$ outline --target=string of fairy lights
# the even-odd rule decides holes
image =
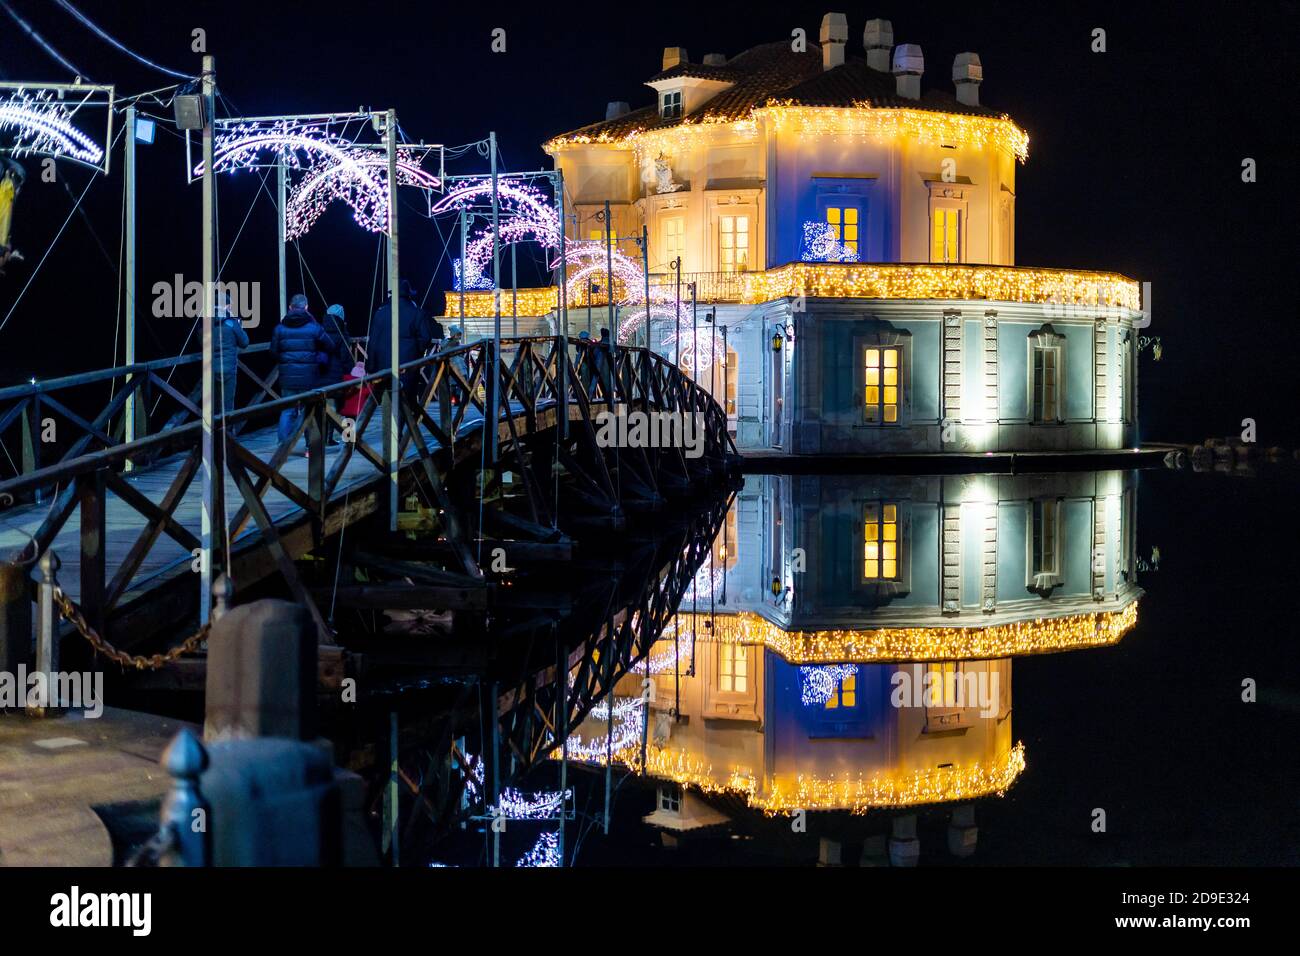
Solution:
[[[1137,623],[1137,599],[1114,611],[1097,611],[983,626],[937,627],[885,627],[869,629],[787,630],[750,611],[713,615],[682,612],[675,616],[682,628],[700,633],[701,640],[760,646],[771,649],[791,664],[831,664],[993,659],[1117,644]]]
[[[602,144],[633,150],[639,157],[678,152],[699,145],[702,139],[723,132],[731,143],[755,142],[769,129],[805,137],[827,135],[886,140],[901,138],[929,145],[1000,149],[1024,163],[1028,156],[1028,135],[1007,117],[978,116],[908,108],[876,108],[864,102],[850,107],[813,107],[796,105],[789,101],[773,100],[738,119],[708,111],[670,127],[658,129],[635,128],[627,131],[571,134],[549,140],[544,147],[551,154],[570,148]]]
[[[0,101],[0,132],[12,133],[12,139],[7,148],[17,157],[36,154],[45,154],[65,157],[94,165],[103,160],[104,150],[93,139],[72,123],[73,112],[66,103],[55,98],[53,94],[44,90],[31,91],[17,90]]]

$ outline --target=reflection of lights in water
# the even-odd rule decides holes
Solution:
[[[856,674],[857,666],[850,664],[838,664],[836,665],[817,665],[800,667],[801,685],[801,701],[804,707],[820,706],[826,704],[831,698],[838,683]]]
[[[572,790],[526,794],[513,788],[506,788],[500,792],[498,805],[487,807],[488,816],[500,816],[507,819],[526,820],[549,819],[559,814],[572,794]],[[469,756],[470,773],[466,778],[466,788],[472,799],[479,799],[483,789],[485,776],[484,761],[476,756]]]
[[[558,834],[548,832],[542,834],[533,848],[529,851],[516,862],[516,867],[558,867],[561,863],[559,853]]]

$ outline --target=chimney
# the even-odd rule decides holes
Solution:
[[[893,50],[893,65],[892,69],[896,82],[896,92],[899,97],[908,99],[919,100],[921,93],[920,85],[924,67],[923,52],[918,44],[900,44]]]
[[[869,68],[877,72],[889,73],[891,64],[891,52],[893,44],[893,31],[891,21],[882,19],[869,20],[864,29],[863,40]]]
[[[979,106],[979,86],[982,81],[982,66],[978,54],[968,52],[958,54],[953,61],[952,76],[956,89],[956,96],[960,104],[971,106]]]
[[[827,13],[823,18],[820,30],[820,40],[824,70],[830,70],[845,63],[845,47],[848,36],[846,15],[839,13]]]
[[[721,66],[725,65],[727,57],[723,54],[715,53],[709,53],[704,56],[703,61],[703,65],[714,66]]]
[[[607,103],[605,118],[607,121],[612,120],[630,113],[630,107],[628,103],[623,101],[612,101]]]
[[[663,49],[662,70],[667,70],[680,64],[689,63],[689,57],[686,48],[680,47],[668,47]]]

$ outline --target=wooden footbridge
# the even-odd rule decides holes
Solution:
[[[278,574],[291,597],[311,609],[325,646],[333,642],[333,629],[296,563],[351,527],[387,514],[395,481],[400,502],[423,497],[445,559],[443,568],[372,558],[372,584],[334,583],[329,603],[372,608],[461,607],[488,609],[509,592],[484,569],[497,546],[512,560],[532,550],[553,557],[563,553],[565,520],[617,529],[630,511],[662,509],[671,498],[687,495],[700,479],[735,469],[737,460],[722,411],[709,394],[662,356],[640,348],[608,348],[558,337],[502,338],[499,357],[491,339],[440,351],[402,366],[395,441],[389,436],[390,371],[288,397],[279,395],[264,345],[240,354],[237,410],[214,418],[214,520],[210,559],[219,601],[236,600]],[[200,605],[202,439],[198,355],[185,356],[0,389],[0,436],[10,477],[0,483],[0,653],[16,654],[33,611],[64,635],[79,629],[100,652],[141,669],[150,665],[138,653],[178,655],[178,638],[196,630]],[[683,448],[604,448],[598,438],[601,412],[617,409],[682,413],[703,424],[703,454],[691,459]],[[281,442],[273,423],[295,405],[303,411],[294,432]],[[337,410],[360,389],[359,412],[351,419]],[[139,438],[126,442],[128,415]]]

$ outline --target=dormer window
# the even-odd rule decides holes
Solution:
[[[660,113],[662,118],[680,118],[683,114],[682,90],[678,89],[661,93],[660,106]]]

